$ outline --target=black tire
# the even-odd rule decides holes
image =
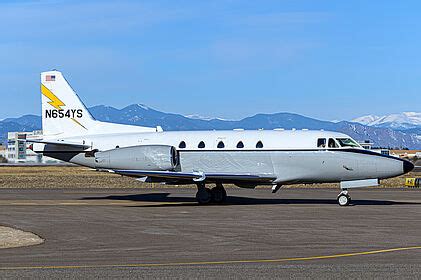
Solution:
[[[209,204],[212,200],[212,194],[210,189],[208,188],[204,188],[206,189],[200,190],[196,193],[196,198],[197,202],[201,205]]]
[[[214,187],[211,191],[212,197],[212,201],[216,203],[222,203],[226,201],[227,195],[227,194],[224,188],[222,187]]]
[[[340,194],[337,199],[339,205],[342,206],[348,206],[350,204],[351,200],[350,196],[344,194]]]

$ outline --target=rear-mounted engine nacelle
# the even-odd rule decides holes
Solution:
[[[145,145],[143,146],[138,146],[119,148],[95,153],[95,158],[96,168],[108,169],[135,170],[160,171],[173,170],[179,165],[179,157],[175,148],[171,146],[161,145]]]

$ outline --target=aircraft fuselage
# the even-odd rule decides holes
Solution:
[[[326,139],[326,145],[332,139],[342,139],[350,137],[341,133],[322,131],[244,131],[194,131],[138,133],[95,135],[63,139],[75,142],[82,142],[91,146],[90,151],[104,151],[126,147],[149,145],[162,145],[173,146],[177,150],[179,158],[179,171],[184,172],[198,171],[208,173],[256,174],[269,175],[276,177],[275,183],[285,184],[335,182],[368,179],[382,179],[397,176],[407,171],[406,161],[390,156],[386,156],[357,147],[317,147],[318,139]],[[48,156],[59,158],[77,164],[97,168],[95,158],[89,152],[77,150],[60,153],[61,147],[56,147],[54,152],[44,152]],[[48,144],[45,149],[49,150]]]

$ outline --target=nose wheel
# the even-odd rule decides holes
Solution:
[[[349,195],[347,190],[344,190],[338,195],[337,200],[339,205],[342,206],[347,206],[351,203],[351,199],[350,195]]]

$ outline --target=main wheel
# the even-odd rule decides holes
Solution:
[[[350,204],[351,200],[350,196],[345,194],[340,194],[337,199],[339,205],[342,206],[348,206]]]
[[[227,194],[224,188],[222,187],[217,187],[219,186],[212,188],[211,192],[212,196],[212,200],[216,203],[221,203],[225,201],[227,196]]]
[[[212,198],[212,194],[210,189],[208,188],[203,188],[205,189],[198,190],[198,192],[196,194],[196,198],[198,203],[201,204],[207,204],[211,202]]]

